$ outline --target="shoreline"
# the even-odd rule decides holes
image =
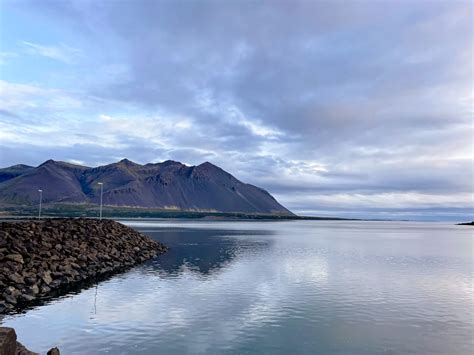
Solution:
[[[81,219],[64,219],[53,219],[0,222],[0,313],[20,312],[30,307],[74,290],[80,290],[101,280],[121,272],[167,251],[167,247],[138,232],[133,229],[113,220]]]
[[[228,212],[168,209],[163,209],[125,206],[117,206],[103,205],[103,217],[118,219],[137,218],[178,218],[201,219],[231,219],[254,220],[358,220],[350,218],[306,216],[301,216],[293,214],[277,213]],[[53,218],[95,218],[99,216],[99,208],[97,205],[83,204],[68,204],[45,204],[42,208],[42,217]],[[38,206],[33,205],[17,206],[2,206],[0,209],[0,219],[20,217],[18,218],[37,218],[38,214]]]

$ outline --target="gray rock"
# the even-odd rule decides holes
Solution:
[[[12,295],[4,294],[3,296],[6,302],[12,305],[16,305],[17,301],[16,297]]]
[[[24,278],[19,274],[15,272],[15,273],[8,275],[8,278],[16,284],[24,284]]]
[[[52,283],[53,279],[52,280],[50,272],[46,271],[41,274],[40,277],[43,281],[45,284],[50,285]]]
[[[36,299],[36,297],[32,295],[26,294],[22,294],[21,297],[24,301],[30,302]]]
[[[15,262],[23,264],[24,263],[23,256],[19,254],[9,254],[5,256],[5,259],[11,260]]]
[[[29,287],[28,286],[27,291],[29,295],[33,295],[34,296],[38,294],[39,292],[40,291],[38,286],[37,285],[33,285]]]

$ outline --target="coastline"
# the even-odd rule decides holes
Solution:
[[[44,299],[63,294],[74,288],[117,273],[167,251],[167,247],[120,223],[112,220],[81,219],[50,219],[31,221],[13,221],[0,223],[0,301],[0,314],[15,311],[19,311]]]
[[[295,214],[275,213],[226,212],[193,210],[161,209],[155,208],[148,208],[125,206],[115,206],[103,205],[103,216],[116,219],[151,218],[176,218],[199,219],[233,219],[256,220],[356,220],[348,218],[328,217],[299,216]],[[44,204],[42,207],[42,216],[50,218],[69,218],[74,217],[95,218],[99,216],[99,206],[91,204]],[[34,219],[38,214],[38,206],[29,205],[19,206],[2,206],[0,210],[0,219]]]

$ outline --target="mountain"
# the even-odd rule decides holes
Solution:
[[[49,160],[36,167],[18,165],[0,170],[0,175],[3,179],[0,183],[0,204],[29,205],[38,203],[38,189],[43,189],[43,203],[99,203],[100,189],[99,181],[103,183],[103,205],[118,206],[171,209],[195,211],[232,212],[293,215],[292,213],[280,204],[266,191],[260,188],[240,181],[222,169],[208,162],[195,166],[188,166],[178,162],[169,160],[161,163],[138,164],[124,158],[119,162],[93,168],[59,161]]]
[[[1,169],[0,170],[0,183],[11,179],[23,174],[34,168],[34,167],[26,165],[20,164]]]

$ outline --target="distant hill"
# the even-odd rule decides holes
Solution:
[[[103,199],[104,205],[172,209],[187,211],[209,211],[293,215],[290,211],[277,202],[267,191],[252,185],[243,183],[222,169],[208,162],[195,166],[187,166],[179,162],[169,160],[162,163],[140,165],[124,158],[119,162],[93,168],[59,161],[49,160],[36,167],[17,165],[0,170],[0,203],[4,205],[29,205],[38,203],[38,189],[43,189],[43,203],[98,203],[100,196],[99,182],[103,182],[104,190]]]

